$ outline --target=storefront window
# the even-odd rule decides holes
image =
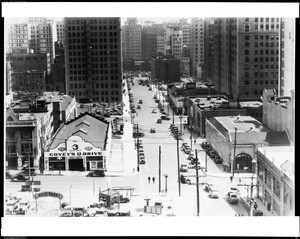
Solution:
[[[272,175],[266,168],[265,171],[265,182],[268,187],[271,188],[272,182]]]

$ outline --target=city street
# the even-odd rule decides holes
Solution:
[[[179,192],[177,164],[177,143],[169,129],[173,114],[170,107],[169,111],[171,120],[163,120],[161,124],[155,123],[161,115],[153,98],[154,94],[161,93],[155,91],[149,91],[147,86],[138,85],[139,78],[135,78],[132,88],[135,107],[139,100],[144,100],[133,121],[138,123],[140,131],[146,134],[141,138],[144,149],[146,164],[140,166],[140,173],[132,169],[136,167],[137,157],[137,152],[130,137],[132,133],[129,112],[125,112],[123,116],[125,123],[124,135],[119,139],[113,139],[112,156],[108,165],[112,170],[104,178],[94,178],[86,177],[87,172],[61,172],[63,176],[59,176],[58,171],[53,172],[49,175],[37,175],[34,180],[41,181],[41,191],[51,191],[61,193],[64,197],[62,202],[69,202],[73,204],[86,206],[90,203],[98,201],[98,191],[113,187],[129,186],[135,189],[128,205],[121,204],[121,207],[129,207],[133,216],[142,215],[146,197],[150,199],[150,205],[157,201],[162,201],[166,206],[163,215],[173,212],[176,216],[197,216],[196,197],[196,176],[195,169],[191,169],[185,174],[191,179],[192,185],[180,184],[181,198]],[[213,161],[208,158],[207,163],[207,175],[199,169],[199,183],[212,183],[219,191],[219,199],[211,199],[204,190],[204,186],[199,185],[200,216],[233,216],[237,214],[247,215],[246,209],[242,204],[232,205],[228,203],[226,195],[231,185],[229,175],[224,173]],[[52,198],[39,198],[37,213],[33,206],[28,216],[38,216],[42,215],[53,216],[59,216],[58,199]],[[16,193],[21,196],[29,199],[35,204],[31,194],[27,192],[19,192],[23,183],[17,182],[6,181],[6,192]],[[184,142],[190,143],[190,133],[182,127],[184,139],[179,141],[179,146]],[[161,146],[161,193],[159,193],[159,146]],[[180,164],[188,164],[187,155],[179,149]],[[205,168],[205,155],[204,151],[199,151],[198,156],[200,165]],[[202,150],[200,143],[206,139],[197,138],[197,143],[192,145],[193,150]],[[155,182],[148,182],[148,177],[155,177]],[[179,117],[175,116],[175,125],[180,123]],[[168,102],[164,102],[165,111],[168,112]],[[150,128],[155,128],[156,133],[150,133]],[[157,113],[152,113],[152,109],[157,109]],[[226,176],[215,176],[221,173]],[[165,174],[169,175],[166,181]]]

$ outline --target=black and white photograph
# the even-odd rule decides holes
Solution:
[[[299,236],[299,220],[295,207],[295,95],[297,27],[299,15],[299,3],[239,3],[127,2],[97,2],[54,3],[2,2],[2,17],[4,29],[3,77],[4,101],[3,169],[5,174],[3,198],[2,235],[9,236],[203,236]]]

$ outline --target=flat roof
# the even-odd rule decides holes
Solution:
[[[42,97],[41,95],[37,100],[45,100],[47,102],[61,102],[62,104],[61,103],[62,110],[66,109],[67,107],[73,99],[74,98],[68,95],[62,94],[57,91],[53,92],[44,92]]]
[[[240,100],[239,104],[242,108],[247,107],[259,107],[263,105],[263,103],[259,101],[246,101],[242,102],[244,101],[241,102]]]
[[[228,100],[226,96],[214,95],[209,97],[211,98],[209,99],[208,100],[207,96],[203,97],[191,98],[189,99],[196,103],[200,105],[200,108],[207,108],[212,107],[216,105],[224,103],[228,103]]]
[[[237,115],[239,116],[224,116],[214,117],[226,130],[230,132],[234,132],[236,127],[238,131],[242,131],[246,132],[250,130],[251,128],[251,132],[268,132],[269,130],[263,126],[261,122],[258,121],[254,118],[250,116],[243,116]]]
[[[265,147],[260,147],[259,146],[258,151],[271,161],[278,169],[282,170],[282,165],[288,161],[289,162],[293,164],[295,163],[295,150],[294,146],[272,146],[274,147],[267,146],[263,146]]]

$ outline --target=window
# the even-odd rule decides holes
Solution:
[[[249,62],[249,57],[245,57],[245,62]]]
[[[249,40],[250,36],[249,38],[249,35],[245,35],[245,40]]]
[[[249,55],[249,50],[247,48],[245,51],[245,55]]]
[[[245,83],[245,85],[249,85],[249,80],[246,80]]]

